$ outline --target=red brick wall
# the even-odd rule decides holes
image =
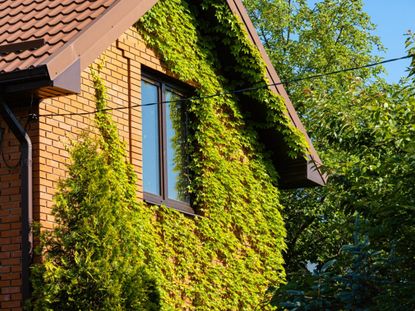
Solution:
[[[0,310],[21,310],[22,302],[21,289],[20,287],[22,283],[21,276],[21,204],[20,153],[20,144],[0,116],[0,127],[4,129],[4,134],[0,151],[4,154],[0,159]],[[36,150],[37,138],[37,124],[27,123],[29,109],[14,109],[13,113],[17,116],[21,125],[26,127]],[[37,163],[35,159],[34,164],[34,180],[38,178],[37,169]],[[38,154],[34,150],[34,160]],[[36,185],[34,185],[34,190],[36,189]]]
[[[89,67],[82,72],[81,79],[81,90],[80,94],[49,99],[41,101],[38,108],[39,120],[31,126],[30,134],[33,142],[33,196],[34,202],[33,219],[39,222],[46,229],[53,229],[54,221],[51,211],[53,204],[53,197],[59,180],[65,177],[68,160],[68,149],[71,141],[76,140],[78,135],[84,130],[93,131],[93,114],[87,115],[76,115],[77,113],[91,112],[95,110],[95,98]],[[1,159],[0,164],[0,291],[0,310],[21,310],[20,276],[21,266],[21,259],[20,244],[21,240],[20,185],[19,170],[8,170]],[[104,66],[101,75],[107,87],[108,101],[109,108],[122,106],[127,107],[140,104],[141,64],[162,72],[166,72],[154,52],[147,48],[140,36],[132,28],[127,31],[103,53],[96,63],[103,62]],[[141,164],[142,160],[141,143],[141,111],[139,107],[111,111],[111,115],[118,126],[120,135],[125,142],[127,147],[129,160],[132,164],[138,176],[137,195],[142,198]],[[14,164],[20,156],[19,145],[11,133],[7,131],[3,145],[6,156]],[[40,117],[46,114],[65,114],[74,113],[75,115],[68,116]],[[0,118],[0,127],[6,127]],[[28,112],[20,112],[24,117]]]
[[[0,286],[1,290],[0,295],[0,306],[3,311],[13,307],[19,307],[21,298],[20,289],[21,282],[20,275],[21,270],[20,259],[21,239],[20,232],[21,226],[20,221],[21,217],[20,206],[20,185],[19,166],[15,169],[8,169],[2,158],[0,161]],[[8,162],[9,165],[16,165],[19,160],[19,143],[11,132],[1,119],[0,125],[5,131],[1,147],[1,151]]]

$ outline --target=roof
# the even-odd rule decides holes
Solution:
[[[149,10],[159,0],[2,0],[0,4],[0,89],[2,93],[14,93],[35,90],[38,97],[43,98],[80,92],[80,72],[90,64],[127,29]],[[309,143],[309,160],[299,159],[293,160],[285,159],[280,148],[274,148],[282,156],[284,164],[278,168],[280,175],[287,175],[285,187],[319,185],[325,184],[325,177],[317,168],[321,162],[283,86],[278,84],[273,90],[284,98],[288,116],[292,122],[305,136]],[[247,14],[241,0],[227,0],[229,7],[244,23],[250,40],[257,46],[266,64],[268,78],[273,83],[279,84],[280,80],[264,49],[252,23]],[[278,141],[270,141],[269,144],[279,145]]]
[[[36,94],[39,98],[43,98],[80,92],[80,72],[90,64],[127,29],[132,25],[155,4],[157,0],[21,0],[2,0],[0,4],[0,65],[0,87],[5,93],[20,91],[27,89],[36,89]],[[12,52],[1,52],[10,49],[10,44],[25,43],[29,45],[36,39],[44,39],[44,44],[40,47]]]
[[[109,7],[117,0],[102,0],[98,1],[88,0],[62,0],[58,1],[54,0],[8,0],[0,2],[0,54],[2,46],[40,39],[44,39],[44,44],[36,49],[22,50],[9,53],[4,53],[0,59],[0,73],[31,68],[43,63],[48,57],[57,51],[81,31],[87,27]]]

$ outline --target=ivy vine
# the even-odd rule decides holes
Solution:
[[[79,303],[98,303],[85,308],[100,310],[112,305],[117,309],[174,310],[243,310],[268,309],[266,290],[270,284],[277,285],[285,281],[282,252],[285,248],[284,238],[286,234],[282,217],[277,185],[278,175],[258,137],[258,128],[273,129],[281,134],[289,147],[290,156],[304,155],[305,140],[286,118],[284,101],[268,89],[260,89],[236,96],[225,91],[238,87],[266,82],[265,66],[257,50],[250,42],[240,23],[230,11],[225,1],[215,0],[161,0],[135,26],[149,46],[157,52],[168,70],[181,80],[196,86],[196,92],[201,96],[220,92],[228,95],[189,101],[187,107],[192,120],[188,140],[188,168],[192,173],[189,189],[193,198],[192,204],[200,216],[190,217],[164,206],[151,206],[135,200],[134,179],[131,168],[125,162],[125,152],[110,118],[103,110],[97,114],[96,125],[102,138],[97,142],[88,138],[74,149],[73,160],[78,164],[70,166],[70,175],[73,179],[62,183],[54,212],[58,219],[65,219],[66,213],[75,219],[81,219],[82,226],[77,226],[85,236],[68,229],[73,222],[64,223],[51,235],[42,236],[46,263],[34,267],[35,296],[40,297],[35,306],[46,309],[52,306],[79,306],[76,297],[83,297]],[[82,192],[85,187],[77,187],[84,177],[108,203],[117,194],[120,209],[107,203],[108,213],[95,210],[96,194]],[[258,124],[248,118],[244,105],[261,106],[268,111],[266,122]],[[105,108],[105,89],[98,76],[93,73],[98,110]],[[107,292],[111,294],[109,299],[97,300],[87,294],[99,295]],[[96,227],[102,225],[102,221],[113,229],[96,233]],[[103,190],[93,186],[103,181],[108,182]],[[79,287],[79,280],[84,280],[85,293]],[[91,280],[95,280],[97,286],[90,288]],[[98,181],[88,179],[97,174]],[[112,289],[113,279],[119,284]],[[97,252],[89,249],[98,245]],[[120,178],[109,178],[116,173]],[[69,258],[65,255],[68,251],[72,254]],[[94,255],[104,254],[103,259]],[[90,171],[82,172],[83,167]]]
[[[195,309],[200,310],[252,310],[259,307],[265,299],[265,293],[269,284],[281,284],[285,277],[281,252],[285,249],[285,229],[281,214],[282,208],[278,200],[277,173],[258,138],[257,128],[271,128],[280,133],[289,147],[289,155],[295,157],[305,154],[305,140],[286,118],[284,101],[268,89],[260,89],[237,96],[226,92],[232,89],[258,83],[267,83],[265,66],[258,51],[248,39],[240,23],[224,1],[214,0],[187,1],[183,0],[161,0],[136,24],[136,28],[150,47],[155,50],[169,71],[179,79],[196,86],[196,92],[202,96],[220,92],[228,95],[189,101],[187,105],[192,117],[188,149],[190,161],[189,169],[194,174],[189,187],[193,197],[193,206],[202,217],[191,218],[165,207],[148,206],[143,209],[153,211],[151,230],[148,234],[154,244],[153,257],[150,261],[154,266],[154,273],[160,287],[163,308],[167,310]],[[263,106],[269,112],[265,123],[246,122],[247,115],[240,106],[248,104]]]

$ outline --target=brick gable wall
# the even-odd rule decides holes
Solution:
[[[94,91],[89,68],[81,73],[81,94],[42,100],[34,112],[41,115],[74,113],[75,115],[65,116],[41,117],[31,125],[29,133],[33,144],[33,218],[47,229],[53,229],[54,221],[51,211],[53,204],[53,197],[60,179],[65,178],[68,159],[68,146],[84,130],[92,130],[94,114],[80,115],[75,114],[94,111],[95,107]],[[20,182],[19,169],[8,170],[0,159],[0,310],[21,310],[22,306],[20,289],[21,281],[20,277],[21,267]],[[102,54],[96,63],[105,62],[101,75],[107,88],[109,108],[128,107],[140,104],[141,65],[166,73],[161,63],[153,51],[147,48],[144,42],[134,29],[130,28]],[[137,196],[142,199],[142,186],[141,175],[142,171],[141,132],[141,108],[133,107],[128,109],[112,110],[111,114],[118,127],[120,136],[126,144],[128,157],[138,175]],[[11,133],[7,132],[3,144],[3,150],[12,163],[18,161],[20,155],[18,143]],[[26,108],[14,113],[25,118],[29,112]],[[0,127],[7,127],[0,117]]]

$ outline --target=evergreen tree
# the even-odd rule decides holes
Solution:
[[[33,293],[33,309],[38,310],[159,310],[159,295],[155,282],[147,273],[143,260],[142,248],[143,241],[140,240],[140,220],[138,213],[138,202],[136,198],[135,177],[131,167],[126,163],[124,147],[119,138],[115,126],[105,111],[105,89],[97,73],[92,72],[96,93],[97,105],[96,124],[99,132],[93,136],[84,133],[71,149],[71,163],[68,168],[68,177],[60,183],[55,199],[53,213],[57,224],[53,231],[45,232],[41,235],[40,249],[43,260],[42,264],[35,265],[32,271]]]

